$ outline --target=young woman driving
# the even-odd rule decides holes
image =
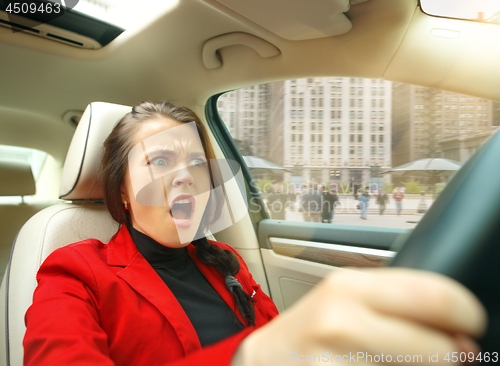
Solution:
[[[102,180],[106,206],[111,215],[122,226],[107,245],[92,239],[73,244],[54,251],[40,267],[33,303],[26,314],[25,365],[281,365],[300,360],[301,355],[343,356],[359,352],[375,355],[423,355],[426,363],[429,354],[477,350],[472,337],[480,335],[485,325],[485,313],[480,303],[462,286],[441,276],[411,270],[385,269],[358,271],[335,271],[296,305],[279,316],[273,303],[256,284],[239,254],[229,245],[207,240],[205,234],[208,227],[221,218],[225,203],[223,184],[207,134],[200,120],[192,111],[167,103],[155,104],[146,102],[138,105],[120,121],[106,140],[102,166]]]

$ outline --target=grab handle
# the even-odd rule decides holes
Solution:
[[[215,69],[222,66],[222,60],[218,51],[222,48],[237,45],[244,45],[253,49],[263,58],[268,58],[276,56],[280,54],[280,50],[270,43],[260,38],[250,34],[241,32],[235,32],[218,36],[207,41],[204,45],[202,55],[203,63],[207,69]]]

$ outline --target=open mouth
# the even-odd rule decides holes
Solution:
[[[192,203],[187,199],[180,199],[182,200],[178,200],[171,206],[171,210],[172,216],[176,219],[181,220],[185,220],[190,219],[190,218],[192,214]]]
[[[180,195],[175,198],[170,208],[170,213],[172,216],[176,225],[180,227],[188,227],[191,225],[194,213],[195,205],[195,200],[193,196],[189,195]]]

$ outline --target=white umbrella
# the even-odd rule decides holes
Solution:
[[[429,158],[415,161],[382,172],[383,174],[388,173],[399,176],[428,176],[432,177],[443,176],[450,176],[461,167],[462,163],[452,160],[441,158]]]
[[[292,172],[288,169],[276,164],[264,159],[252,156],[243,156],[243,158],[250,171],[253,173],[275,173]]]

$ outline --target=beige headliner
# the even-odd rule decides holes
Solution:
[[[349,14],[354,27],[346,35],[303,41],[287,41],[225,8],[215,0],[182,0],[176,8],[135,34],[126,33],[101,50],[82,50],[21,33],[14,34],[8,29],[0,28],[0,74],[3,87],[0,93],[0,144],[36,147],[49,153],[62,163],[73,132],[61,119],[64,112],[71,109],[83,109],[92,101],[104,101],[130,105],[145,100],[167,100],[191,106],[201,115],[207,98],[220,91],[270,81],[311,76],[352,76],[393,80],[436,87],[500,100],[500,46],[500,26],[434,18],[421,13],[416,0],[373,0],[352,6]],[[230,32],[246,32],[263,38],[280,49],[281,55],[263,60],[252,49],[242,46],[234,46],[222,49],[223,67],[207,71],[202,62],[202,47],[208,39]],[[432,37],[428,34],[433,27],[460,30],[461,36],[455,40]]]

